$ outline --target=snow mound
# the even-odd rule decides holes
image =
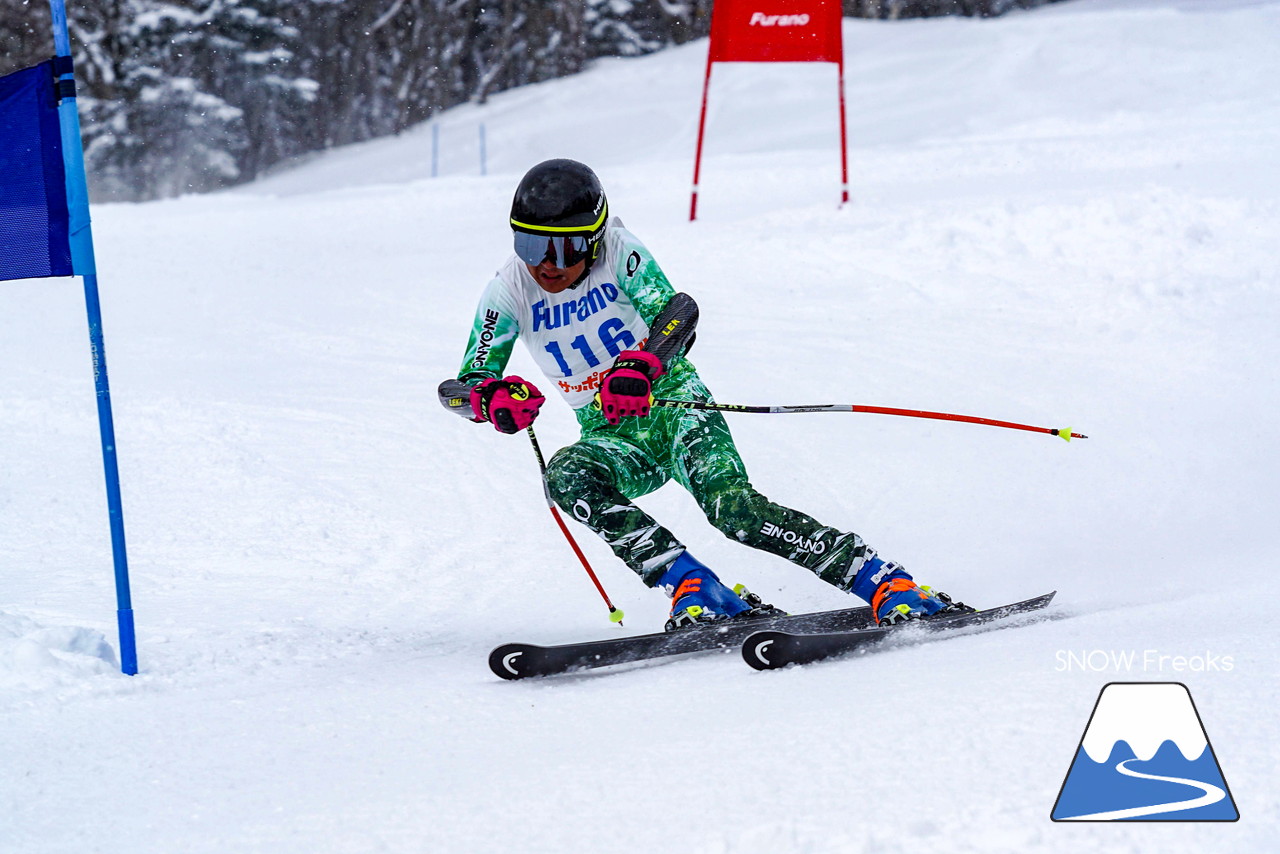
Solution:
[[[115,650],[100,631],[78,626],[43,626],[28,618],[0,611],[0,688],[23,687],[48,688],[57,683],[78,680],[88,676],[118,672],[119,665]]]

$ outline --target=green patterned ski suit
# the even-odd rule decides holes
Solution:
[[[713,525],[729,538],[790,560],[846,591],[870,551],[858,535],[825,526],[807,515],[769,501],[752,486],[723,416],[717,412],[655,407],[647,418],[627,418],[610,427],[592,401],[601,376],[621,350],[642,346],[651,324],[675,292],[646,248],[626,230],[614,224],[606,237],[606,252],[581,285],[556,296],[543,292],[514,255],[492,280],[481,301],[459,379],[468,384],[502,376],[517,336],[525,338],[530,354],[574,409],[582,432],[579,440],[554,454],[547,469],[552,498],[565,511],[598,535],[651,587],[684,548],[674,535],[631,501],[674,479],[692,494]],[[711,396],[688,359],[681,357],[654,383],[654,397],[710,401]],[[471,413],[446,400],[442,390],[442,402],[467,417]]]

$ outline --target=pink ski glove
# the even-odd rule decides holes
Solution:
[[[539,408],[546,400],[534,385],[514,375],[500,379],[487,379],[473,388],[470,395],[470,404],[477,421],[489,421],[501,432],[512,434],[529,427],[537,417]]]
[[[624,351],[619,356],[613,367],[607,372],[602,380],[598,397],[602,414],[610,425],[617,425],[623,417],[643,417],[649,414],[651,402],[652,382],[666,373],[660,361],[654,354],[643,351]]]

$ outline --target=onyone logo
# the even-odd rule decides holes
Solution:
[[[779,15],[767,15],[762,12],[756,11],[751,18],[748,26],[780,26],[784,27],[795,26],[805,26],[809,24],[811,17],[807,14]]]
[[[475,369],[484,367],[490,351],[499,315],[497,311],[490,309],[486,312],[479,338],[479,345],[472,365]]]
[[[760,534],[777,538],[790,545],[796,546],[799,550],[819,555],[825,552],[826,544],[817,540],[806,538],[792,531],[784,529],[767,521],[760,530]]]

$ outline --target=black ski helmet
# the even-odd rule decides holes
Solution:
[[[556,257],[560,263],[556,266],[569,266],[586,258],[584,277],[602,251],[608,216],[608,204],[602,185],[593,171],[582,163],[567,159],[552,159],[537,164],[528,171],[517,187],[511,208],[510,223],[516,235],[517,251],[527,263],[535,265],[545,257]],[[523,234],[547,239],[546,254],[529,261],[536,251],[530,248],[532,243]]]

